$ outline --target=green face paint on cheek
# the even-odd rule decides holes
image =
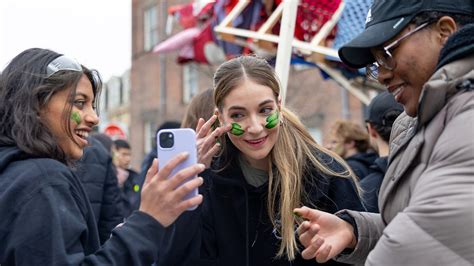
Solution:
[[[81,122],[81,118],[79,113],[74,111],[71,114],[71,120],[75,122],[78,126]]]
[[[231,134],[232,134],[236,136],[241,136],[245,132],[241,127],[239,124],[234,122],[234,123],[230,124],[232,125],[231,132],[230,130]]]
[[[271,129],[277,126],[279,122],[279,113],[280,112],[276,111],[269,116],[266,119],[267,122],[265,126],[267,129]]]

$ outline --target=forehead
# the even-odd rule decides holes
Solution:
[[[224,99],[223,104],[224,109],[229,108],[235,105],[246,107],[257,106],[262,102],[267,100],[271,100],[276,103],[276,98],[271,88],[254,82],[248,79],[246,79],[239,85],[232,89],[229,93]]]
[[[78,83],[76,90],[76,95],[79,94],[83,95],[89,98],[89,99],[93,99],[94,97],[94,95],[92,85],[90,81],[87,77],[87,76],[83,74],[81,77],[80,81]]]

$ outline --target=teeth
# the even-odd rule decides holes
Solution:
[[[395,97],[400,93],[403,87],[404,86],[401,86],[399,87],[395,90],[392,92],[392,95]]]
[[[78,131],[77,129],[76,134],[82,138],[88,138],[89,134],[87,131],[79,130]]]

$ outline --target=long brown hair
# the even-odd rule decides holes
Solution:
[[[181,126],[183,128],[189,128],[196,129],[197,123],[200,117],[207,121],[213,114],[215,109],[213,101],[213,89],[208,89],[194,96],[186,110],[186,112],[182,121]]]
[[[282,238],[279,251],[276,255],[280,257],[286,255],[289,260],[293,260],[298,250],[294,232],[295,219],[292,214],[294,208],[299,207],[303,204],[313,205],[304,189],[303,182],[308,169],[318,169],[325,174],[349,178],[353,178],[344,161],[338,156],[316,143],[298,117],[288,109],[282,106],[279,136],[270,154],[268,195],[267,200],[267,208],[270,219],[274,227],[278,228],[276,221],[280,218],[281,224],[280,234]],[[240,56],[224,63],[218,68],[214,76],[214,102],[218,109],[222,112],[224,100],[231,90],[238,86],[246,79],[272,89],[277,101],[280,91],[280,85],[272,67],[263,59],[252,56]],[[222,145],[221,157],[223,168],[228,167],[232,161],[236,159],[236,149],[225,134],[220,140]],[[330,156],[346,168],[341,172],[335,172],[319,159],[316,153],[322,153]]]

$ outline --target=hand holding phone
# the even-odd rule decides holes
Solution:
[[[160,130],[157,134],[157,153],[160,166],[164,166],[173,158],[177,155],[183,152],[187,152],[189,154],[187,158],[173,169],[170,176],[174,176],[179,171],[187,167],[197,164],[196,134],[194,130],[187,128],[181,128],[177,129],[166,129]],[[186,195],[183,200],[189,199],[199,194],[197,188]],[[183,184],[198,176],[194,175],[185,180],[182,184]],[[193,210],[197,208],[197,206],[195,206],[187,210]]]

